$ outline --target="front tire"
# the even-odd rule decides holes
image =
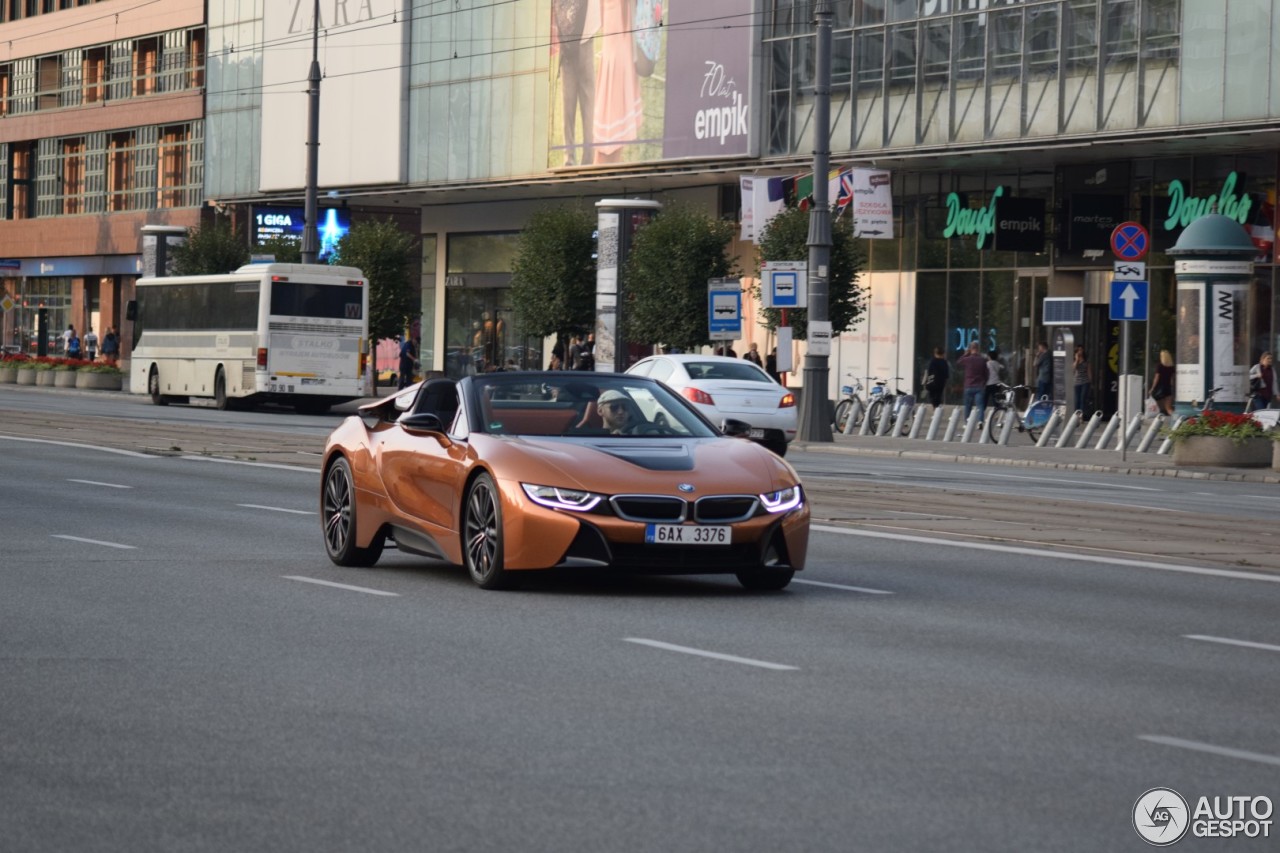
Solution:
[[[160,383],[158,369],[154,364],[149,372],[148,381],[148,389],[152,403],[157,406],[168,406],[168,398],[160,392]]]
[[[737,572],[736,576],[742,586],[746,589],[754,591],[777,591],[786,588],[793,578],[795,573],[793,569],[770,568],[759,568]]]
[[[375,564],[383,551],[385,537],[379,532],[368,547],[359,547],[356,543],[357,500],[351,469],[347,459],[339,457],[329,468],[325,476],[322,491],[322,522],[326,551],[332,562],[343,567],[368,567]]]
[[[868,407],[866,416],[870,421],[870,433],[873,435],[879,435],[880,421],[884,407],[884,400],[876,400]]]
[[[482,472],[475,479],[468,490],[463,509],[462,528],[464,564],[473,581],[483,589],[490,590],[508,588],[515,585],[511,573],[503,568],[504,552],[501,499],[493,479],[488,473]]]
[[[226,377],[223,368],[219,367],[216,372],[215,381],[214,394],[215,408],[223,412],[229,408],[226,386]]]

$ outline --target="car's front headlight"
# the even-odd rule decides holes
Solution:
[[[584,512],[589,511],[602,501],[604,496],[587,491],[567,488],[523,483],[522,486],[528,498],[538,504],[549,508]]]
[[[759,499],[766,510],[771,513],[779,513],[791,510],[801,505],[803,501],[802,489],[799,484],[769,493],[759,494]]]

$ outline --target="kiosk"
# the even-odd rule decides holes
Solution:
[[[1219,214],[1207,214],[1190,223],[1167,254],[1174,258],[1177,295],[1175,408],[1180,415],[1195,412],[1210,390],[1219,387],[1215,405],[1226,410],[1242,412],[1248,396],[1248,373],[1253,360],[1247,326],[1247,301],[1257,249],[1238,221]]]

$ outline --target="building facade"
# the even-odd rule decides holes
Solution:
[[[1049,335],[1041,310],[1045,296],[1083,298],[1085,323],[1076,333],[1090,353],[1099,408],[1111,406],[1119,340],[1105,311],[1115,262],[1108,239],[1117,224],[1137,221],[1150,232],[1151,318],[1133,338],[1132,363],[1145,372],[1160,350],[1176,348],[1178,292],[1168,251],[1190,220],[1210,209],[1236,216],[1259,248],[1248,286],[1237,301],[1238,358],[1247,362],[1278,345],[1275,215],[1280,138],[1280,0],[836,0],[830,146],[834,165],[873,165],[892,174],[893,234],[864,239],[869,315],[833,345],[831,395],[848,373],[916,381],[934,345],[954,355],[972,340],[1001,351],[1013,379],[1026,380],[1030,348]],[[521,0],[515,3],[322,0],[319,27],[312,26],[310,3],[210,0],[209,11],[206,195],[228,207],[299,203],[305,145],[305,79],[313,44],[322,65],[320,183],[323,203],[352,209],[416,211],[423,248],[421,348],[432,368],[454,373],[476,368],[475,350],[527,366],[546,362],[543,344],[524,335],[506,297],[515,235],[538,205],[618,198],[683,199],[719,216],[739,216],[741,175],[786,176],[808,171],[814,142],[814,3],[786,0]],[[998,208],[1024,221],[1020,240],[978,226]],[[754,268],[754,246],[743,240],[734,245],[744,269]],[[767,348],[770,340],[747,309],[746,333]]]
[[[205,33],[203,0],[167,0],[162,4],[140,4],[126,0],[5,0],[0,6],[0,224],[0,287],[14,306],[3,314],[0,339],[6,347],[33,353],[39,351],[41,322],[49,354],[60,353],[60,332],[69,325],[102,333],[109,327],[120,327],[127,340],[123,308],[142,269],[140,228],[147,223],[188,227],[197,223],[204,200],[204,139]]]

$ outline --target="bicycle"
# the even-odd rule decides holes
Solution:
[[[1203,406],[1196,401],[1192,401],[1192,407],[1198,409],[1201,414],[1205,413],[1214,409],[1214,404],[1218,393],[1224,390],[1224,386],[1219,386],[1209,390],[1206,394],[1206,397]]]
[[[854,410],[857,402],[853,425],[855,429],[861,425],[867,411],[868,403],[864,395],[864,387],[859,379],[852,373],[847,373],[852,385],[841,385],[842,399],[836,404],[833,430],[837,433],[844,433],[850,415]]]
[[[867,416],[871,421],[871,429],[878,434],[879,424],[886,406],[890,412],[890,429],[892,429],[893,420],[898,417],[904,408],[909,409],[914,408],[916,398],[895,386],[895,390],[891,392],[887,388],[889,380],[876,379],[871,392],[873,399],[867,411]],[[903,424],[903,435],[907,434],[908,426]],[[900,381],[904,377],[892,377],[892,381]]]
[[[1038,438],[1038,433],[1047,423],[1054,409],[1054,403],[1047,398],[1029,399],[1027,407],[1021,412],[1017,411],[1015,403],[1018,394],[1022,392],[1033,392],[1031,388],[1025,385],[1010,386],[1000,382],[994,400],[989,403],[985,427],[990,442],[998,442],[1003,432],[1006,420],[1012,418],[1012,428],[1016,428],[1018,432],[1026,432],[1034,443]]]

